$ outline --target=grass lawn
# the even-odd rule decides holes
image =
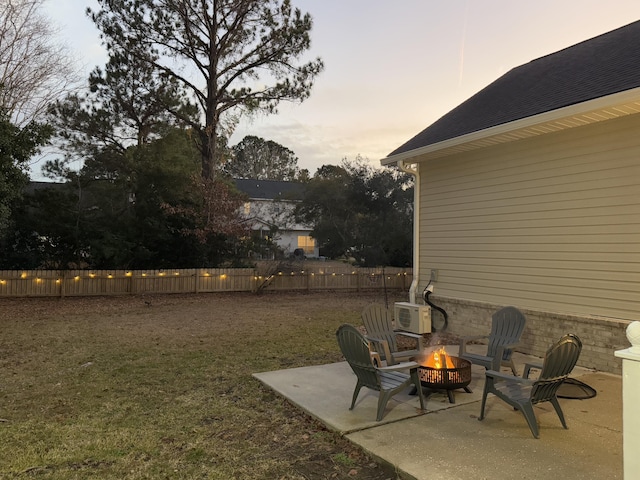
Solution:
[[[254,379],[251,373],[342,361],[334,333],[341,323],[360,324],[359,313],[367,303],[384,301],[381,295],[329,292],[305,294],[216,294],[46,299],[42,298],[0,299],[0,478],[5,479],[353,479],[394,479],[394,470],[374,462],[346,440],[329,431]],[[389,302],[405,299],[405,294],[391,294]],[[344,398],[346,409],[351,398]]]

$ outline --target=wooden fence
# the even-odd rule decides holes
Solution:
[[[226,292],[289,291],[345,290],[408,290],[411,280],[412,270],[387,267],[374,269],[347,267],[312,267],[304,270],[280,272],[265,276],[253,268],[235,269],[179,269],[157,270],[49,270],[0,271],[0,297],[87,296],[137,294]]]

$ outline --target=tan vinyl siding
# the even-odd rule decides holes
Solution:
[[[438,269],[437,294],[448,297],[557,312],[640,320],[640,114],[628,117],[433,160],[419,165],[421,186],[420,209],[420,287],[427,283],[431,269]]]

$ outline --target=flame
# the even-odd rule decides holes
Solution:
[[[428,357],[425,363],[427,367],[438,369],[442,369],[444,368],[451,369],[455,368],[454,364],[446,353],[445,348],[441,347],[440,349],[432,352]]]

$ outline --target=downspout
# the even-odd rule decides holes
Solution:
[[[414,176],[414,204],[413,227],[413,277],[409,292],[409,302],[415,304],[416,302],[416,293],[419,281],[419,254],[420,240],[419,236],[420,188],[419,165],[415,163],[410,163],[408,164],[403,161],[398,161],[397,165],[400,170],[413,176]]]

